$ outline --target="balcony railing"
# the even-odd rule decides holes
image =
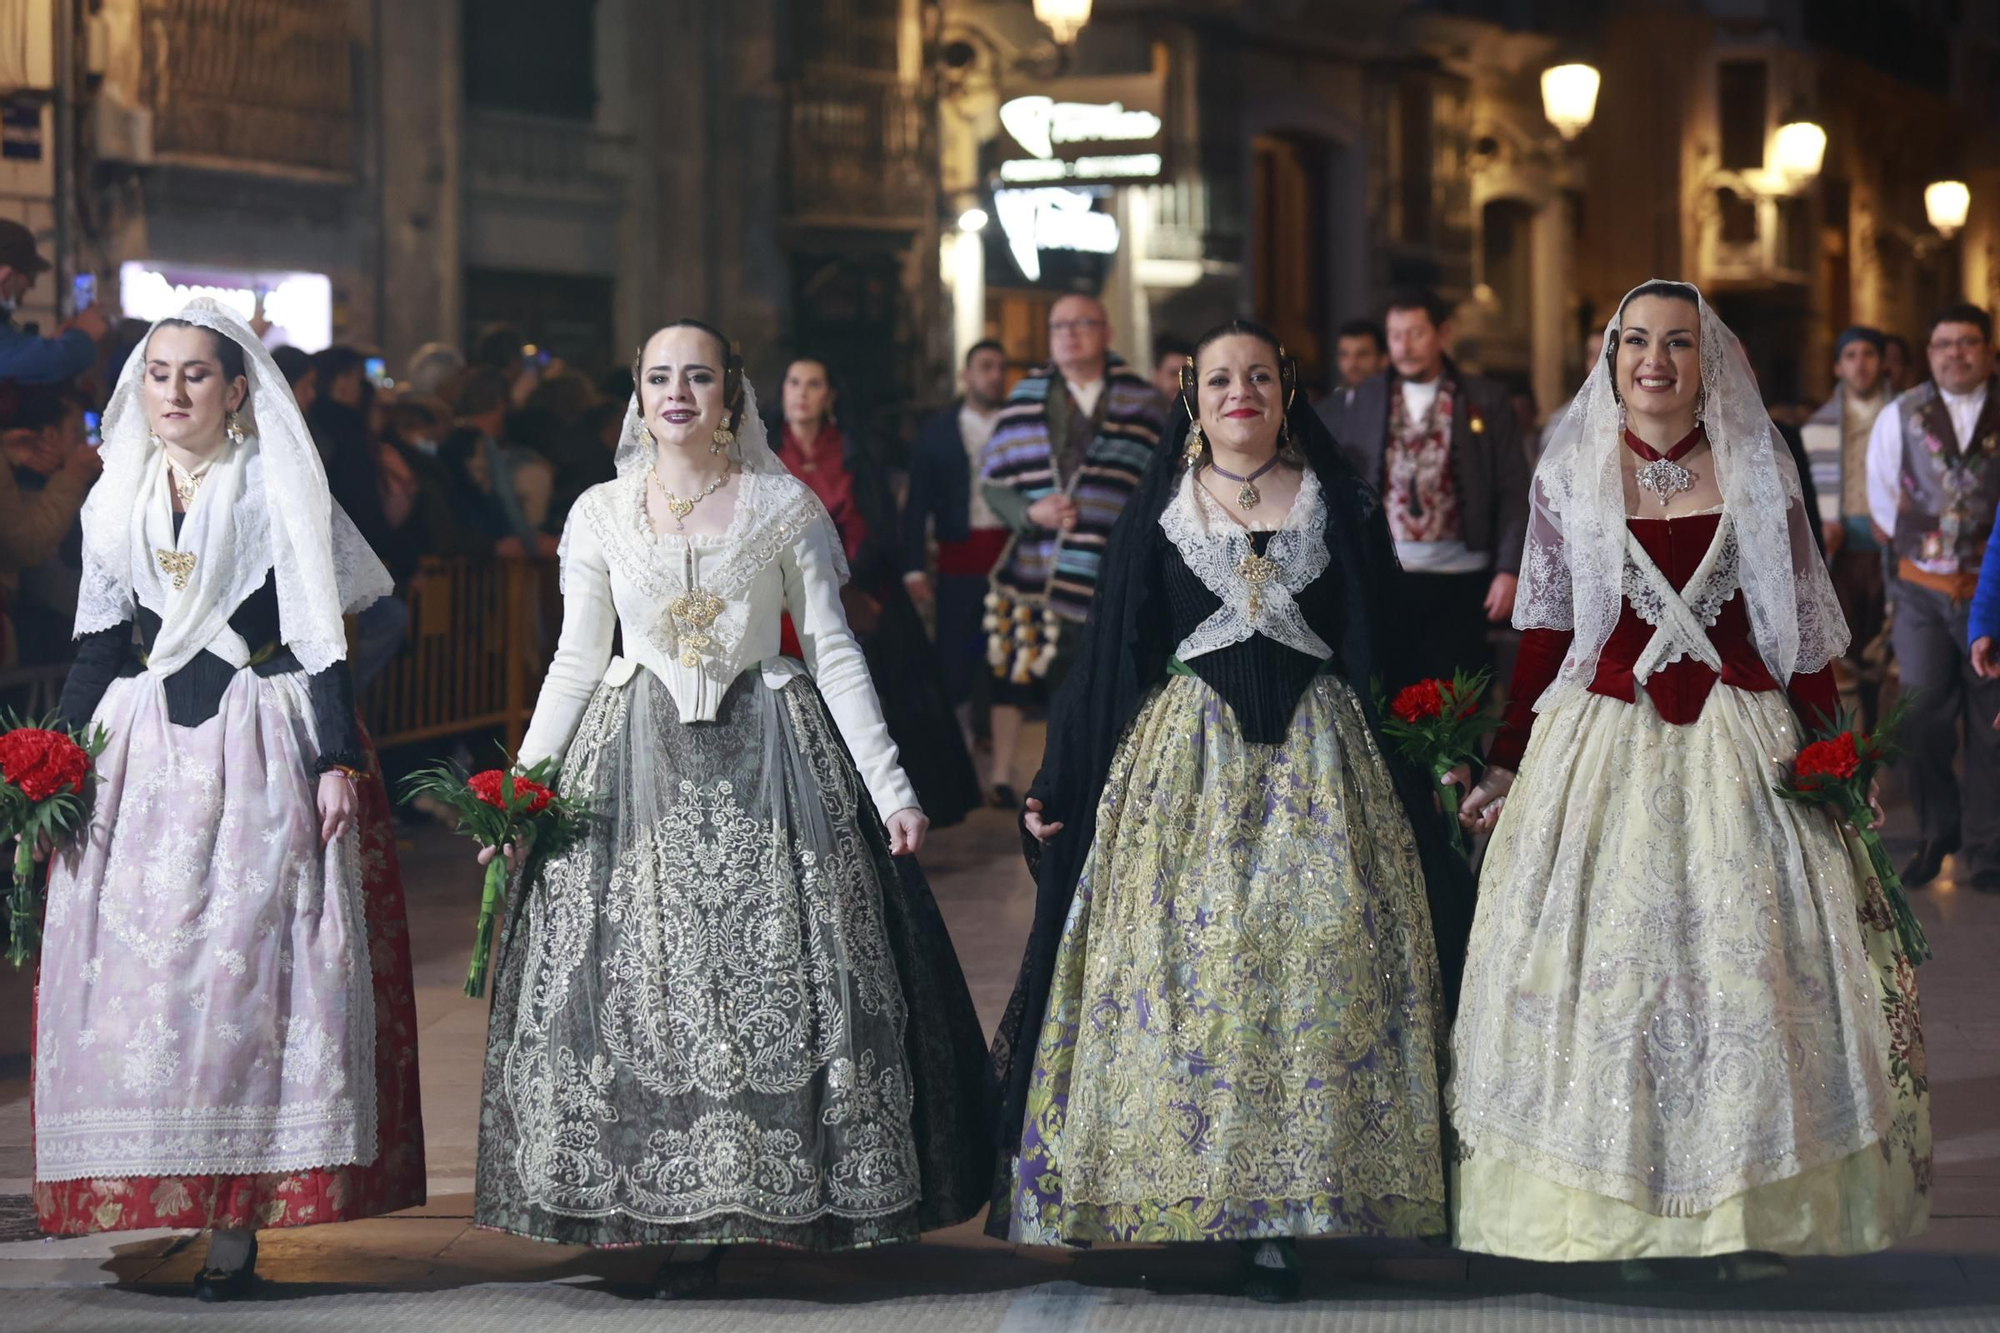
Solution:
[[[481,107],[468,110],[464,161],[467,187],[472,191],[559,197],[616,204],[632,169],[632,146],[630,137],[603,133],[589,123]]]
[[[935,206],[935,163],[928,160],[927,117],[931,114],[913,88],[891,73],[810,68],[788,90],[788,220],[796,225],[916,230]]]

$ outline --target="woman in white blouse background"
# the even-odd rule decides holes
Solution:
[[[941,918],[914,860],[929,825],[901,768],[839,596],[847,565],[825,508],[773,457],[739,360],[718,330],[686,320],[659,329],[641,349],[614,480],[584,493],[562,537],[563,631],[519,760],[561,759],[560,789],[589,809],[589,833],[561,855],[528,860],[506,922],[489,1034],[475,1212],[481,1225],[562,1243],[674,1245],[654,1284],[659,1296],[683,1295],[715,1283],[723,1246],[751,1241],[827,1251],[903,1240],[968,1218],[983,1202],[992,1160],[980,1094],[981,1032]],[[779,656],[782,613],[791,614],[806,661]]]

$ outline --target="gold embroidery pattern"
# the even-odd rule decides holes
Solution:
[[[1440,1234],[1445,1228],[1439,1081],[1442,1011],[1435,955],[1413,835],[1349,686],[1331,677],[1315,681],[1282,745],[1249,745],[1210,686],[1174,677],[1153,697],[1121,744],[1056,967],[1014,1179],[1014,1236],[1023,1241],[1210,1239],[1326,1233]]]

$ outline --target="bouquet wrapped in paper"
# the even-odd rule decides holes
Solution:
[[[559,850],[575,836],[581,820],[580,808],[551,789],[553,760],[545,760],[521,773],[492,769],[467,776],[444,762],[414,773],[404,781],[404,801],[427,795],[453,809],[461,829],[484,847],[496,850],[486,869],[473,951],[463,992],[470,998],[483,996],[489,964],[493,926],[503,901],[510,866],[499,850],[512,844],[518,851],[546,855]]]
[[[1904,694],[1871,734],[1862,732],[1843,709],[1832,731],[1817,731],[1793,760],[1790,775],[1775,789],[1782,798],[1798,803],[1830,806],[1858,833],[1892,916],[1903,951],[1914,966],[1932,958],[1926,935],[1916,919],[1878,830],[1879,820],[1869,795],[1876,774],[1897,753],[1895,735],[1911,696]]]
[[[82,735],[52,723],[26,723],[10,714],[0,721],[6,728],[0,738],[0,840],[15,839],[12,879],[8,899],[9,932],[8,961],[18,968],[35,955],[39,942],[41,917],[35,849],[40,842],[56,845],[68,840],[86,822],[85,792],[94,762],[109,739],[99,726]]]
[[[1404,757],[1431,775],[1440,786],[1452,770],[1477,758],[1477,740],[1500,725],[1498,714],[1482,706],[1490,678],[1484,670],[1469,676],[1460,670],[1448,681],[1431,677],[1407,686],[1385,704],[1378,684],[1376,692],[1376,708],[1382,732]],[[1458,818],[1456,800],[1444,800],[1445,825],[1453,847],[1462,854],[1466,849]]]

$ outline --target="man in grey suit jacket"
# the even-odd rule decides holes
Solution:
[[[1486,629],[1511,618],[1527,523],[1530,474],[1507,392],[1501,385],[1460,371],[1445,353],[1451,331],[1445,307],[1434,293],[1410,289],[1391,298],[1385,319],[1391,365],[1345,395],[1335,394],[1320,407],[1321,416],[1361,476],[1380,491],[1406,578],[1404,597],[1416,641],[1416,668],[1426,675],[1449,677],[1455,669],[1474,670],[1491,665]]]

